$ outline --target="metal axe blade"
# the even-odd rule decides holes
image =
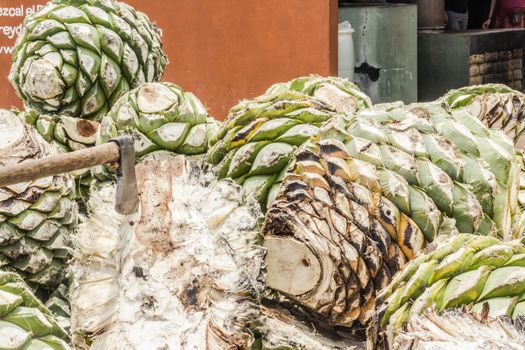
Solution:
[[[129,214],[134,213],[138,210],[139,200],[135,167],[135,153],[133,140],[130,136],[122,137],[124,136],[116,138],[110,141],[119,144],[120,156],[120,162],[119,167],[117,170],[117,184],[115,204],[115,210],[122,214]]]
[[[139,202],[135,169],[135,154],[132,137],[128,135],[122,135],[105,144],[82,150],[43,158],[25,161],[15,165],[0,167],[0,187],[31,181],[46,177],[88,168],[109,163],[119,162],[119,166],[117,170],[117,188],[115,204],[115,210],[120,213],[126,215],[131,214],[137,211]]]

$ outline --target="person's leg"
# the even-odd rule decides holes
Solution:
[[[456,12],[451,11],[447,11],[448,20],[447,27],[449,29],[455,30],[459,30],[459,24],[460,14]]]
[[[464,14],[459,14],[460,16],[458,21],[460,31],[461,30],[466,30],[468,27],[468,12]]]

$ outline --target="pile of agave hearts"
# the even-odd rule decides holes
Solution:
[[[10,80],[26,106],[25,111],[0,112],[0,164],[6,165],[59,152],[68,152],[88,148],[124,133],[133,135],[138,162],[175,155],[185,155],[188,163],[211,171],[218,189],[223,178],[242,195],[232,205],[256,204],[259,225],[249,228],[257,235],[234,243],[246,254],[264,249],[260,263],[251,267],[258,284],[237,283],[227,294],[250,302],[242,311],[223,300],[220,323],[214,318],[212,339],[218,348],[347,349],[353,337],[364,337],[367,328],[368,348],[416,348],[425,344],[469,344],[473,346],[481,339],[495,348],[510,348],[525,341],[520,319],[525,315],[525,246],[520,242],[525,222],[522,206],[523,162],[520,150],[525,129],[525,95],[500,85],[466,87],[452,92],[432,103],[405,105],[399,102],[373,106],[369,98],[352,83],[340,78],[305,77],[271,86],[265,94],[233,106],[223,124],[214,120],[196,96],[171,83],[160,83],[167,61],[156,26],[143,14],[124,3],[107,0],[55,0],[25,20],[24,29],[15,46]],[[97,349],[97,339],[112,326],[79,321],[70,324],[71,310],[79,310],[78,281],[85,277],[72,274],[70,267],[86,258],[70,244],[78,218],[77,201],[83,206],[91,190],[94,194],[88,205],[92,210],[80,216],[87,223],[113,178],[112,170],[102,166],[70,175],[63,175],[0,189],[0,349],[69,349],[70,334]],[[218,296],[211,293],[201,299],[195,298],[191,307],[206,313]],[[99,296],[115,291],[100,287]],[[71,280],[76,282],[76,293],[70,294]],[[464,330],[445,326],[464,323]],[[109,217],[98,228],[111,227]],[[475,328],[487,330],[474,338]],[[95,243],[99,231],[90,232]],[[210,341],[200,339],[202,349]]]

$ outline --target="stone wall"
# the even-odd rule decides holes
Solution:
[[[470,55],[468,59],[469,65],[469,84],[472,85],[492,83],[500,83],[505,84],[514,89],[521,91],[523,86],[523,48],[517,48],[519,49],[490,52],[482,54],[476,54]]]

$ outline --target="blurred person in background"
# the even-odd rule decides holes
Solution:
[[[445,3],[446,15],[447,29],[458,30],[466,30],[468,25],[468,0],[446,0]]]
[[[487,19],[483,24],[483,29],[494,28],[524,28],[524,22],[525,0],[491,0],[489,15]]]

